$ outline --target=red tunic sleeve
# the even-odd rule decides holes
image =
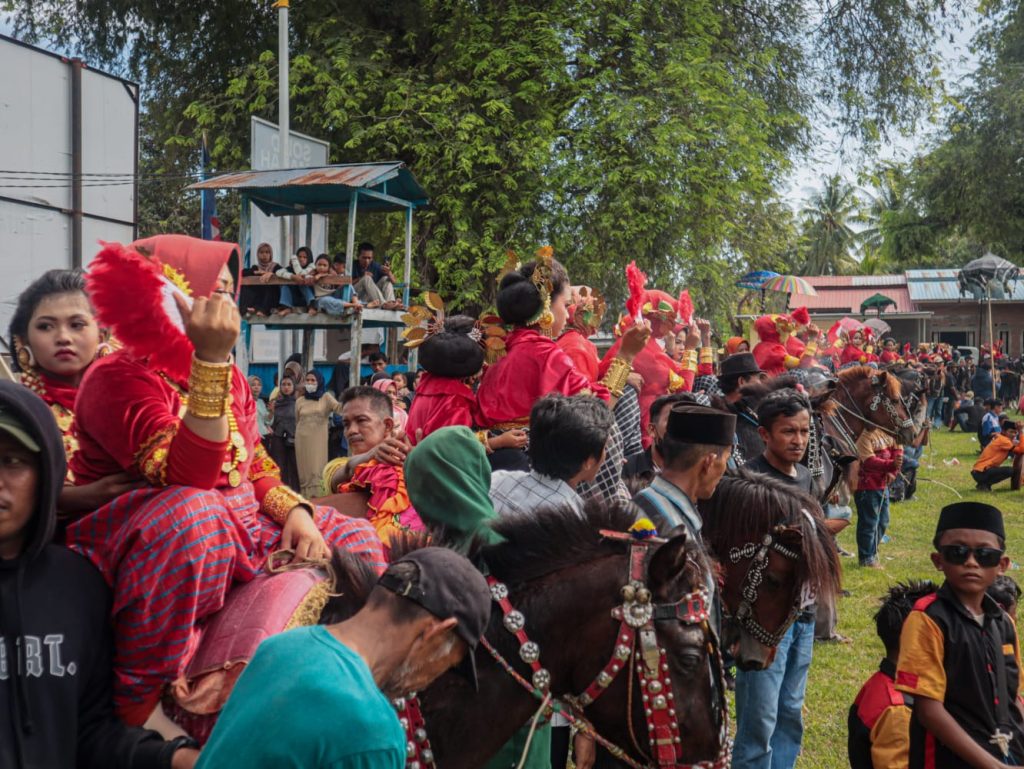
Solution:
[[[76,483],[86,484],[110,474],[125,471],[141,474],[153,485],[179,484],[207,489],[213,489],[219,480],[228,442],[214,443],[195,435],[181,422],[182,403],[174,388],[140,363],[121,353],[104,358],[91,366],[80,387],[76,402],[76,426],[80,447],[73,461]]]
[[[557,344],[569,357],[577,370],[593,382],[599,381],[598,371],[599,363],[595,346],[579,332],[574,329],[570,329],[557,340]]]
[[[473,425],[473,407],[475,403],[475,395],[470,387],[460,380],[435,376],[423,371],[418,378],[415,395],[409,412],[406,427],[406,433],[413,446],[417,441],[416,432],[421,429],[423,438],[442,427],[460,425],[469,427]]]
[[[543,395],[554,392],[569,396],[587,392],[608,402],[610,398],[609,390],[599,383],[592,383],[576,369],[568,355],[556,345],[554,341],[543,336],[533,329],[519,327],[506,338],[507,355],[487,369],[477,393],[477,424],[487,429],[498,425],[526,424],[533,405]]]

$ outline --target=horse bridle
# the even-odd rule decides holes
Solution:
[[[760,543],[750,542],[731,548],[728,554],[729,561],[734,564],[744,559],[751,559],[741,587],[741,601],[734,615],[723,614],[726,617],[735,620],[739,626],[757,641],[767,647],[774,647],[778,645],[799,614],[800,606],[800,596],[796,596],[791,610],[784,623],[773,632],[768,631],[754,616],[754,607],[758,599],[758,592],[768,565],[770,552],[774,550],[790,560],[799,561],[802,555],[778,541],[777,536],[786,528],[780,524],[764,535]]]
[[[876,412],[881,404],[893,423],[899,427],[896,431],[871,419],[865,415],[845,383],[840,379],[839,384],[856,410],[851,409],[839,400],[834,400],[838,408],[850,414],[860,420],[898,438],[900,429],[914,428],[913,419],[909,417],[909,409],[901,394],[899,400],[908,413],[908,418],[904,420],[900,417],[895,405],[890,397],[882,390],[881,385],[877,376],[872,376],[870,382],[875,391],[874,396],[869,405],[869,411]]]
[[[612,610],[611,616],[620,622],[615,645],[608,662],[582,694],[563,698],[568,708],[556,701],[550,709],[561,713],[578,728],[590,734],[618,760],[636,769],[725,769],[731,761],[731,745],[728,738],[727,708],[722,707],[719,731],[720,751],[715,760],[684,764],[682,742],[675,707],[666,649],[658,645],[656,623],[670,621],[702,626],[707,640],[707,650],[717,669],[719,691],[725,696],[724,667],[717,638],[709,623],[708,594],[704,587],[687,594],[674,603],[656,603],[646,583],[646,558],[651,546],[666,541],[655,537],[639,539],[630,534],[602,530],[602,537],[629,541],[629,577],[621,592],[623,603]],[[635,665],[641,693],[649,745],[654,760],[647,764],[639,763],[597,732],[582,712],[604,693],[622,671]],[[519,641],[519,658],[532,668],[530,681],[519,674],[485,637],[480,642],[504,670],[537,699],[544,700],[549,694],[551,675],[540,663],[540,647],[525,634],[525,617],[511,605],[507,586],[492,577],[488,577],[493,599],[499,604],[503,614],[503,626]],[[638,753],[644,755],[633,728],[632,698],[633,680],[631,676],[627,712],[630,736]]]

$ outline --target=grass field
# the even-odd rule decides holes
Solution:
[[[990,493],[975,492],[969,469],[977,457],[978,446],[972,435],[933,431],[931,445],[922,457],[917,494],[915,500],[891,506],[891,542],[879,548],[884,570],[858,568],[855,558],[842,558],[844,587],[852,594],[840,600],[838,632],[853,639],[853,644],[816,643],[804,708],[805,732],[803,752],[797,764],[800,769],[838,769],[849,766],[846,749],[848,708],[863,682],[876,670],[883,651],[874,629],[872,618],[880,597],[890,584],[912,578],[942,578],[929,561],[936,518],[941,506],[957,500],[957,494],[940,484],[953,488],[966,500],[984,500],[999,507],[1005,515],[1008,553],[1013,561],[1024,563],[1024,491],[1011,492],[1007,481]],[[853,524],[839,536],[845,550],[856,552]],[[1008,573],[1019,582],[1024,578],[1024,572],[1013,570]],[[949,466],[944,462],[956,457],[960,466]]]

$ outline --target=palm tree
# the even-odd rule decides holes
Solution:
[[[824,188],[815,193],[801,210],[805,257],[804,272],[810,275],[837,275],[855,271],[858,266],[853,254],[858,246],[860,237],[850,224],[860,218],[860,201],[855,187],[843,181],[839,175],[823,178]]]

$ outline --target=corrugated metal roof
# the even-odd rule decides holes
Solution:
[[[791,307],[806,306],[811,313],[831,312],[860,315],[861,302],[879,292],[877,286],[859,287],[825,287],[816,284],[818,296],[794,296],[790,302]],[[896,285],[886,287],[882,293],[895,301],[896,305],[886,311],[884,315],[895,314],[918,311],[906,287]],[[816,283],[816,279],[808,279]]]
[[[406,206],[397,201],[406,201],[415,208],[428,204],[427,195],[406,166],[398,160],[378,163],[348,164],[296,169],[279,169],[230,173],[190,185],[189,189],[237,189],[268,215],[291,215],[309,213],[334,213],[348,210],[354,192],[367,191],[383,194],[395,199],[391,201],[370,195],[360,195],[359,208],[369,210],[403,210]]]
[[[914,302],[941,302],[976,301],[972,296],[962,296],[957,279],[958,269],[909,270],[906,273],[910,295]],[[1018,281],[1011,284],[1012,291],[1003,301],[1024,301],[1024,281]]]
[[[817,276],[803,277],[816,288],[825,287],[881,287],[905,285],[906,279],[904,275],[865,275],[843,276]]]

